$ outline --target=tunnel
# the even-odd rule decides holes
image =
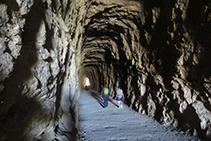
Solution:
[[[115,90],[119,85],[125,93],[125,104],[130,108],[141,114],[144,114],[154,119],[161,124],[173,127],[196,136],[200,139],[208,141],[211,137],[211,33],[211,1],[183,0],[65,0],[0,0],[0,101],[0,141],[27,140],[51,140],[56,141],[75,140],[77,136],[78,115],[77,102],[82,91],[86,88],[99,92],[106,83],[110,87],[112,99],[116,97]],[[89,79],[89,84],[86,84],[85,79]]]

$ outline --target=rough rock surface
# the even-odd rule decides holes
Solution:
[[[211,43],[211,5],[210,1],[182,0],[172,1],[174,0],[130,0],[111,0],[107,1],[97,0],[93,0],[89,7],[84,25],[85,29],[83,45],[81,50],[83,56],[82,60],[84,68],[83,72],[90,78],[92,87],[98,90],[107,82],[113,91],[113,97],[115,97],[115,90],[117,85],[121,86],[125,92],[127,105],[141,113],[147,114],[165,125],[172,125],[178,128],[198,136],[203,139],[207,139],[211,137],[211,66],[211,51],[210,47]]]
[[[163,124],[171,125],[195,135],[203,139],[209,139],[211,135],[211,55],[211,31],[211,4],[209,0],[201,1],[191,0],[93,0],[0,0],[0,132],[0,140],[28,140],[33,139],[68,140],[74,136],[77,121],[75,105],[79,96],[79,87],[85,77],[90,78],[91,88],[98,90],[107,82],[112,91],[112,96],[116,97],[114,91],[117,85],[121,86],[125,93],[127,105],[141,113],[147,114]]]
[[[70,73],[71,71],[76,73],[77,69],[74,63],[76,61],[76,56],[74,52],[75,44],[71,40],[70,32],[65,23],[65,11],[70,10],[70,8],[64,7],[68,1],[63,0],[63,4],[59,1],[43,0],[1,0],[0,7],[0,81],[0,141],[27,140],[69,140],[75,136],[75,126],[76,122],[74,100],[71,95],[77,96],[78,82],[78,76]],[[63,11],[60,10],[62,6]],[[75,83],[70,83],[72,81]]]

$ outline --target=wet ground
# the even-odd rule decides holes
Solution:
[[[197,138],[192,137],[188,134],[183,132],[178,131],[172,127],[166,127],[162,125],[150,118],[145,115],[138,113],[124,105],[122,109],[118,108],[114,100],[109,101],[109,106],[103,109],[103,101],[100,95],[96,92],[84,91],[81,95],[79,102],[79,133],[80,135],[79,140],[82,141],[84,140],[89,141],[196,141]]]

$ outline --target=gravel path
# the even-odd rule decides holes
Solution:
[[[101,96],[96,92],[84,91],[81,95],[79,102],[79,133],[80,137],[79,138],[80,141],[86,140],[87,141],[196,141],[197,139],[186,134],[182,132],[179,132],[172,128],[166,127],[158,123],[145,115],[140,114],[129,108],[125,104],[122,109],[119,109],[113,100],[109,102],[107,109],[102,107],[103,102]]]

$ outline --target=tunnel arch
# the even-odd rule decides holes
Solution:
[[[127,74],[132,70],[129,70],[131,63],[132,59],[134,56],[134,51],[135,46],[140,47],[139,40],[139,30],[142,24],[141,17],[141,6],[139,2],[129,1],[131,2],[123,1],[118,1],[117,3],[113,3],[113,1],[109,2],[103,2],[100,6],[95,2],[91,3],[86,15],[85,20],[83,39],[83,43],[80,50],[81,56],[81,65],[84,70],[83,73],[85,74],[89,74],[91,80],[98,80],[97,85],[95,85],[95,89],[100,90],[106,82],[111,88],[114,96],[117,85],[121,84],[122,87],[125,88],[125,93],[127,93],[126,89],[127,85],[126,80]],[[131,43],[132,39],[138,42]],[[137,32],[130,32],[135,31]],[[118,81],[121,80],[121,82]]]
[[[89,87],[90,86],[90,82],[88,77],[85,77],[84,80],[83,85],[84,89],[85,87]]]
[[[81,84],[81,88],[84,88],[83,84],[84,78],[87,78],[85,77],[89,78],[90,84],[89,88],[93,89],[94,90],[99,90],[100,85],[99,80],[98,72],[96,72],[96,68],[92,67],[83,67],[79,70],[81,70],[80,73],[80,82],[82,82]]]
[[[154,118],[158,121],[167,124],[173,124],[186,120],[186,126],[190,127],[191,131],[196,130],[201,130],[200,127],[188,122],[187,118],[179,106],[183,105],[184,98],[187,93],[186,88],[194,96],[197,92],[201,93],[200,98],[205,99],[206,103],[210,103],[209,98],[210,94],[204,86],[195,81],[194,87],[197,87],[195,90],[191,91],[185,83],[192,84],[191,80],[204,79],[196,74],[204,72],[196,65],[192,66],[195,59],[200,61],[200,53],[206,46],[201,48],[199,44],[193,43],[191,34],[186,32],[189,28],[184,25],[185,20],[180,17],[183,13],[180,9],[184,6],[178,6],[176,2],[154,1],[116,1],[92,1],[87,9],[84,26],[83,41],[80,52],[82,57],[81,62],[84,74],[88,74],[92,82],[94,82],[94,89],[98,91],[107,83],[112,92],[112,97],[115,97],[115,92],[117,85],[121,86],[125,94],[128,106],[139,112],[144,113]],[[199,114],[202,119],[209,121],[208,115],[204,116]],[[195,110],[192,110],[192,114],[199,112],[195,104]],[[210,104],[205,106],[205,111],[209,111]],[[192,104],[198,100],[189,99]],[[205,65],[209,71],[209,63]],[[189,64],[191,67],[194,71],[190,71]],[[198,121],[199,119],[196,115],[195,120]],[[206,20],[203,25],[207,25]],[[184,128],[179,125],[178,128]],[[198,51],[194,50],[199,47]],[[184,33],[188,36],[183,36]],[[203,90],[199,90],[201,87]],[[204,90],[206,91],[204,95]]]
[[[69,137],[70,126],[62,124],[64,119],[71,119],[76,122],[76,104],[85,77],[89,77],[92,89],[100,91],[104,84],[108,84],[114,99],[116,86],[121,85],[126,98],[125,103],[134,110],[152,117],[161,123],[172,125],[185,131],[189,130],[191,134],[196,133],[202,138],[211,137],[211,57],[211,39],[211,13],[210,1],[184,0],[175,1],[171,0],[52,0],[28,0],[24,1],[12,0],[1,0],[0,37],[0,104],[0,123],[5,125],[0,127],[0,141],[5,137],[5,140],[19,139],[26,135],[31,138],[52,135]],[[45,131],[38,130],[34,127],[48,127]],[[19,134],[10,135],[13,130],[20,130]],[[23,127],[18,126],[17,121],[23,122]],[[61,109],[64,105],[68,105],[65,112]],[[70,103],[65,104],[61,99],[65,99]],[[63,118],[70,111],[69,118]],[[194,115],[191,120],[189,115]],[[61,132],[61,129],[68,129]]]

